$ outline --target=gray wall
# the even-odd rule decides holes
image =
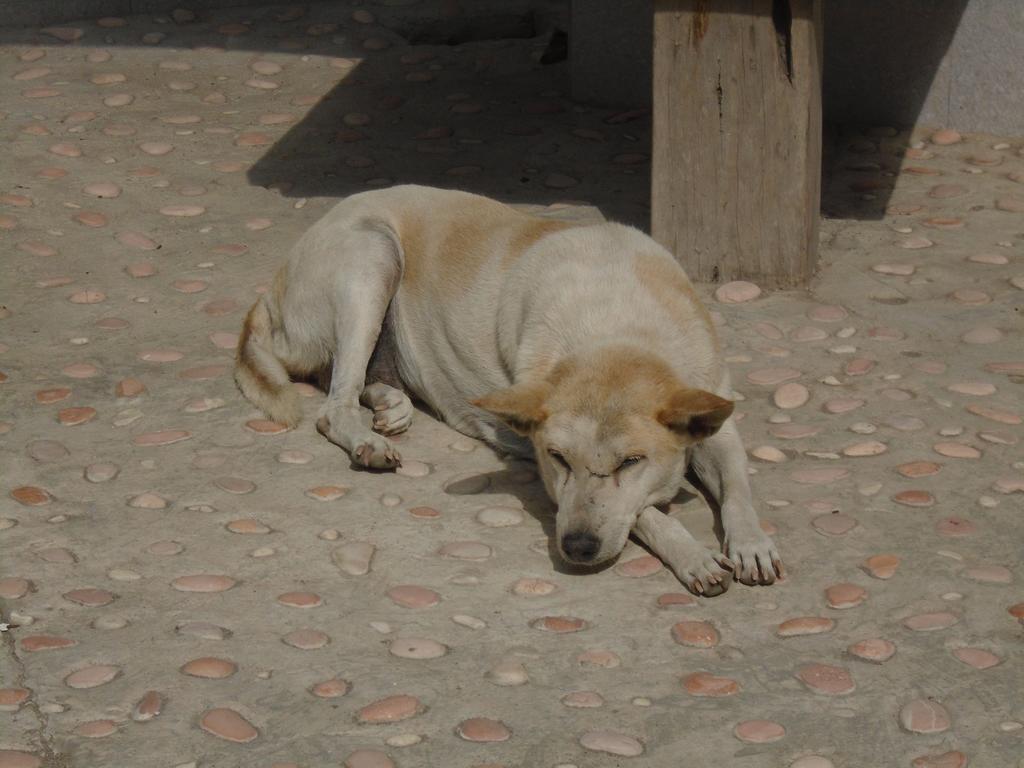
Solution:
[[[831,122],[905,126],[916,123],[1011,135],[1024,135],[1024,0],[823,0],[825,11],[824,119]],[[572,0],[571,69],[573,95],[581,100],[627,107],[649,107],[652,0]]]

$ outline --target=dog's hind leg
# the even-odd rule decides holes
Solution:
[[[414,410],[411,400],[403,388],[397,362],[397,350],[394,335],[393,321],[389,312],[385,319],[366,372],[366,384],[360,399],[362,404],[373,411],[373,430],[385,435],[394,435],[406,431],[411,424]]]
[[[407,430],[411,424],[414,408],[410,399],[404,391],[379,381],[368,385],[364,388],[360,401],[373,411],[373,430],[385,435],[392,435],[401,433]]]
[[[332,287],[335,344],[330,387],[327,399],[321,410],[316,428],[327,438],[347,451],[355,463],[378,469],[394,468],[400,464],[400,457],[390,441],[371,430],[371,413],[361,407],[368,364],[379,336],[389,304],[398,288],[402,271],[402,258],[397,239],[383,227],[366,222],[365,226],[348,229],[338,246],[346,251],[358,253],[358,269],[340,270]]]

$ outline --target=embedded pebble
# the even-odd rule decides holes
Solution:
[[[784,621],[777,627],[776,634],[781,637],[793,637],[818,634],[830,631],[835,627],[836,621],[825,617],[800,617]]]
[[[393,640],[388,647],[392,655],[402,658],[421,660],[438,658],[445,655],[448,650],[445,645],[432,639],[408,637]]]
[[[837,609],[847,609],[855,607],[863,603],[867,598],[867,592],[861,587],[847,583],[843,583],[828,587],[825,591],[826,602],[830,608]]]
[[[487,671],[486,676],[489,681],[500,686],[517,686],[526,684],[529,680],[529,676],[525,666],[518,660],[514,658],[505,658],[493,666]]]
[[[477,513],[477,519],[480,523],[489,527],[506,527],[521,524],[524,518],[522,511],[514,507],[495,506],[497,507],[487,507]]]
[[[395,603],[405,608],[415,609],[431,607],[439,603],[441,599],[439,594],[427,588],[414,585],[402,585],[388,590],[387,595]]]
[[[790,382],[780,386],[773,394],[773,400],[776,406],[783,409],[793,409],[798,408],[807,403],[810,398],[810,393],[808,389],[799,383]]]
[[[951,718],[945,707],[939,702],[929,699],[915,699],[903,705],[899,712],[899,723],[906,730],[912,733],[925,734],[939,733],[949,729],[951,725]]]
[[[692,695],[700,697],[721,697],[733,695],[740,691],[740,687],[737,681],[727,677],[723,677],[704,672],[698,672],[684,677],[682,683],[685,690]]]
[[[148,722],[152,720],[162,712],[163,706],[163,696],[157,691],[152,690],[146,692],[133,708],[131,714],[132,720],[136,722]]]
[[[785,728],[780,724],[773,721],[763,720],[749,720],[737,724],[734,729],[734,734],[739,740],[751,743],[770,743],[782,739],[786,733]]]
[[[481,561],[490,558],[494,551],[488,546],[480,542],[470,541],[463,542],[453,542],[442,546],[438,552],[442,557],[463,560]]]
[[[203,730],[219,738],[236,743],[247,743],[255,740],[259,735],[258,730],[238,712],[227,708],[215,708],[205,712],[200,719],[199,724]]]
[[[855,690],[855,684],[848,670],[841,667],[823,664],[811,664],[802,666],[795,675],[807,688],[816,693],[833,696],[850,694]]]
[[[715,295],[716,299],[721,302],[730,304],[747,302],[756,299],[761,293],[761,289],[756,285],[752,283],[743,281],[734,281],[721,286],[716,290]]]
[[[200,574],[179,577],[173,580],[172,585],[176,590],[184,592],[213,593],[226,591],[234,587],[237,582],[230,577],[222,575],[210,575]]]
[[[643,754],[644,750],[643,744],[634,737],[614,731],[598,730],[593,730],[585,733],[579,738],[579,743],[587,750],[606,753],[623,757],[636,757]]]
[[[976,669],[988,669],[1001,663],[1002,659],[995,654],[985,649],[979,648],[962,647],[954,649],[952,653],[957,659],[967,665]]]
[[[211,679],[222,679],[233,675],[237,670],[237,664],[228,660],[212,657],[203,657],[185,663],[180,669],[182,673],[190,676]]]
[[[357,716],[358,722],[366,724],[394,723],[414,717],[423,710],[423,706],[419,699],[411,695],[399,694],[379,700],[365,706],[358,711]]]
[[[815,530],[827,535],[834,536],[840,536],[844,535],[858,526],[857,520],[841,512],[830,512],[816,517],[812,519],[811,523]]]
[[[66,676],[63,682],[69,687],[77,689],[87,689],[97,687],[110,682],[121,673],[120,667],[110,665],[95,665],[83,668]]]
[[[919,614],[904,619],[903,624],[906,628],[916,631],[925,632],[936,631],[945,629],[959,622],[959,617],[955,614],[944,611]]]
[[[709,622],[697,621],[684,621],[674,625],[671,630],[672,636],[676,643],[690,647],[705,648],[711,648],[719,644],[720,638],[718,631]]]
[[[331,557],[336,566],[344,573],[353,576],[364,576],[370,571],[375,549],[375,545],[364,542],[351,542],[343,545],[332,552]]]
[[[900,564],[900,559],[897,555],[889,554],[881,554],[870,557],[865,561],[864,566],[868,573],[875,578],[885,580],[892,578],[895,574]]]
[[[283,636],[282,640],[285,644],[300,650],[317,650],[322,648],[329,644],[330,640],[329,636],[325,633],[319,630],[303,628],[291,632]]]
[[[494,743],[507,741],[512,735],[511,730],[501,721],[482,717],[478,717],[462,721],[456,728],[456,734],[463,740],[480,743]]]

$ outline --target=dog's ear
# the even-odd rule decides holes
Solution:
[[[733,412],[734,402],[707,391],[696,389],[683,388],[676,391],[669,397],[668,404],[657,413],[657,420],[678,434],[696,441],[704,440],[714,435]]]
[[[550,384],[542,383],[515,385],[509,388],[496,391],[472,401],[471,404],[487,411],[498,417],[517,433],[528,436],[548,415],[544,405],[550,390]]]

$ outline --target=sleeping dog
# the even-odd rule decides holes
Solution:
[[[338,204],[300,238],[269,288],[249,311],[239,341],[235,377],[244,396],[275,420],[294,426],[300,418],[299,398],[290,377],[330,371],[330,388],[316,426],[365,468],[394,469],[402,460],[388,437],[408,429],[413,418],[412,394],[457,430],[509,453],[535,458],[546,490],[557,505],[556,532],[559,554],[572,563],[597,564],[619,555],[632,531],[692,590],[705,596],[723,591],[734,576],[745,583],[772,583],[783,571],[776,547],[759,525],[749,486],[745,451],[734,422],[730,386],[711,319],[674,256],[639,230],[614,223],[584,224],[532,217],[491,199],[462,192],[408,185],[356,194]],[[659,509],[676,495],[689,468],[720,505],[724,537],[723,552],[706,549],[676,520]]]

